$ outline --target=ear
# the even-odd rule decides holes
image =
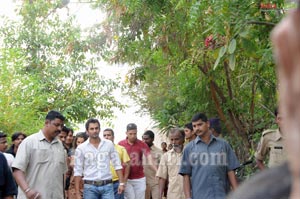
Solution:
[[[45,119],[45,125],[46,127],[49,123],[50,124],[51,121],[47,119],[46,121]]]

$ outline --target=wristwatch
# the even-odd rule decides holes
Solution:
[[[120,184],[118,185],[125,186],[125,183],[118,183]]]

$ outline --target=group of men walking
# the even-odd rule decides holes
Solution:
[[[233,190],[238,186],[234,170],[240,166],[239,162],[229,144],[223,139],[216,136],[211,132],[210,122],[204,113],[196,113],[189,125],[185,125],[185,129],[177,128],[171,129],[168,136],[172,149],[164,152],[153,144],[155,134],[150,130],[145,131],[140,141],[137,137],[137,125],[133,123],[128,124],[126,128],[126,139],[114,144],[115,135],[113,130],[109,128],[103,131],[104,140],[100,137],[101,127],[99,120],[90,118],[85,125],[88,140],[79,145],[75,150],[74,171],[76,198],[99,199],[123,198],[132,199],[160,199],[166,197],[172,199],[185,199],[225,198],[229,191]],[[43,198],[56,199],[64,198],[64,175],[68,169],[69,162],[65,148],[58,138],[64,126],[65,117],[57,111],[50,111],[46,116],[44,127],[38,132],[27,137],[19,147],[16,157],[12,164],[13,173],[18,186],[18,198],[29,198],[34,199]],[[262,157],[267,149],[257,151],[257,160]],[[83,194],[80,192],[83,182]],[[259,145],[259,149],[265,146]]]

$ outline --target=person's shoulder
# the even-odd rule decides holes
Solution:
[[[262,133],[263,138],[264,137],[267,136],[271,136],[275,134],[277,131],[277,129],[268,129],[266,130]]]
[[[120,141],[119,140],[118,145],[122,146],[128,141],[125,139]]]
[[[82,143],[83,144],[78,145],[76,149],[82,150],[82,149],[86,148],[87,144],[89,143],[89,139],[87,139],[87,140]]]
[[[117,149],[123,151],[121,150],[126,150],[126,148],[125,147],[118,144],[114,144],[114,147]]]
[[[164,152],[159,148],[157,146],[153,145],[152,147],[152,151],[153,150],[157,152],[162,152],[160,153]]]
[[[216,142],[217,142],[221,143],[225,145],[229,145],[230,146],[227,140],[223,139],[224,138],[215,137]]]
[[[6,162],[6,159],[3,153],[1,151],[0,153],[0,161],[2,162],[4,159]]]
[[[136,145],[137,144],[141,146],[145,147],[145,146],[150,149],[146,143],[141,140],[137,139],[136,141]]]

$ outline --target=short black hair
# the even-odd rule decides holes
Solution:
[[[197,122],[195,121],[202,120],[203,122],[207,122],[208,121],[207,116],[203,113],[199,113],[195,114],[192,118],[192,122]]]
[[[137,130],[137,125],[133,123],[129,123],[126,128],[128,130],[126,131],[133,130]]]
[[[149,130],[148,130],[146,131],[145,131],[143,135],[147,135],[151,138],[154,139],[155,136],[153,131]]]
[[[3,132],[0,132],[0,138],[4,138],[8,136]]]
[[[98,123],[98,124],[100,128],[100,123],[98,119],[93,118],[89,118],[91,119],[88,119],[85,125],[86,130],[88,130],[90,122],[91,123]]]
[[[193,126],[191,122],[186,124],[185,123],[184,128],[189,128],[187,129],[193,130]]]
[[[22,132],[14,132],[16,133],[12,134],[11,138],[13,142],[14,141],[21,135],[24,136],[24,139],[28,136]]]
[[[50,120],[51,121],[56,119],[56,118],[61,120],[64,121],[65,121],[65,117],[59,112],[54,110],[51,110],[51,112],[50,110],[46,116],[46,120]]]
[[[113,129],[109,128],[105,128],[107,129],[103,130],[103,132],[106,131],[110,131],[113,137],[114,137],[114,133]]]
[[[63,126],[61,131],[66,132],[68,134],[70,130],[68,127],[64,126]]]
[[[218,118],[211,118],[209,119],[210,125],[209,129],[210,127],[210,129],[214,129],[216,132],[220,134],[221,132],[222,127],[221,129],[220,119]]]

